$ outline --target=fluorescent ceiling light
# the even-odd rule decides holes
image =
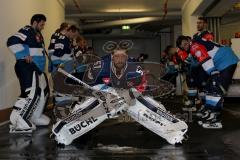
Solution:
[[[147,9],[142,9],[144,8],[140,9],[128,9],[120,8],[118,9],[106,9],[101,11],[104,12],[148,12],[151,10]]]

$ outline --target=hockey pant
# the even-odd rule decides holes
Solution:
[[[221,71],[220,72],[220,76],[217,83],[212,83],[210,80],[208,84],[207,83],[207,88],[205,100],[206,100],[205,105],[206,108],[211,110],[217,112],[221,111],[223,107],[223,101],[224,97],[223,93],[225,92],[221,91],[223,90],[227,91],[229,86],[231,83],[234,72],[236,68],[236,64],[233,64]],[[221,89],[220,85],[221,87],[222,85],[223,89]]]
[[[13,110],[10,116],[10,121],[12,125],[10,125],[10,132],[26,132],[34,130],[37,127],[34,125],[48,125],[50,120],[49,118],[43,115],[42,116],[42,112],[46,102],[46,98],[48,97],[48,87],[46,79],[46,77],[43,73],[39,76],[37,72],[35,70],[32,75],[32,79],[31,80],[32,82],[30,87],[25,89],[25,96],[23,97],[19,97],[14,106],[13,105]],[[40,82],[40,80],[44,82],[45,80],[45,83]]]

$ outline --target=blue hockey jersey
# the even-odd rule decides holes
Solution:
[[[82,48],[79,46],[75,46],[72,50],[73,56],[76,58],[82,55],[82,54],[86,54],[87,49],[86,48]]]
[[[49,56],[50,54],[51,56],[54,51],[54,48],[56,40],[60,35],[60,33],[58,32],[56,32],[52,34],[50,42],[48,49]]]
[[[124,67],[121,75],[117,75],[116,73],[116,69],[113,64],[111,60],[110,56],[104,56],[101,61],[98,61],[91,65],[90,67],[85,74],[83,80],[88,83],[91,84],[106,84],[113,87],[118,88],[123,88],[125,89],[140,85],[142,81],[143,72],[141,67],[138,63],[130,62],[126,62],[126,66]]]
[[[213,37],[212,33],[206,30],[205,31],[199,32],[200,33],[194,35],[193,38],[193,43],[197,43],[205,47],[209,56],[212,58],[214,64],[211,64],[214,66],[207,68],[209,75],[211,71],[214,70],[222,71],[223,70],[229,66],[235,64],[237,64],[239,60],[238,58],[230,47],[226,47],[219,44],[213,41]]]
[[[32,56],[33,60],[33,62],[39,69],[39,70],[43,72],[45,68],[46,59],[45,56],[44,40],[43,37],[40,32],[36,31],[35,29],[30,26],[26,26],[22,28],[17,32],[17,33],[12,36],[8,38],[7,42],[7,46],[15,56],[17,60],[24,59],[25,59],[26,56]]]
[[[70,39],[64,35],[60,33],[61,34],[57,37],[56,37],[54,46],[53,48],[54,50],[51,56],[51,60],[54,66],[56,66],[69,60],[72,60],[71,43]]]

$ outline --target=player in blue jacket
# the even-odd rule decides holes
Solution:
[[[16,57],[15,71],[20,83],[21,90],[21,94],[13,107],[13,110],[10,116],[10,121],[11,123],[10,128],[10,132],[18,132],[16,131],[25,132],[30,132],[40,125],[49,125],[50,119],[46,115],[42,114],[45,105],[49,94],[49,89],[48,85],[47,78],[44,72],[45,68],[46,57],[45,53],[46,53],[44,46],[44,40],[41,31],[44,27],[46,21],[46,17],[42,14],[34,14],[31,19],[31,25],[28,25],[20,29],[17,33],[10,37],[7,41],[7,45],[10,50]]]

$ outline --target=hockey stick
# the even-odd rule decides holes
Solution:
[[[102,100],[102,96],[106,97],[107,95],[116,96],[117,96],[117,95],[110,93],[110,92],[98,90],[92,87],[86,83],[77,78],[71,74],[62,69],[63,68],[58,67],[57,71],[68,77],[82,85],[86,88],[91,90],[92,92],[93,90],[93,96],[97,96],[98,97]]]

